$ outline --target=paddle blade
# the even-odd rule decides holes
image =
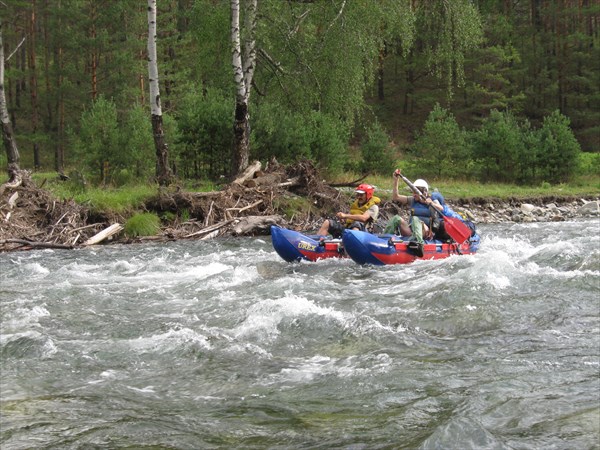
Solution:
[[[463,243],[471,237],[471,231],[467,225],[463,223],[460,219],[448,217],[444,217],[444,224],[446,232],[453,240],[459,244]]]

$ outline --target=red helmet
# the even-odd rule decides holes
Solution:
[[[372,185],[366,184],[361,184],[356,188],[355,193],[362,194],[362,193],[366,194],[366,199],[369,200],[373,195],[375,189]]]

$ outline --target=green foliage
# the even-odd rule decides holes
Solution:
[[[191,89],[183,101],[177,118],[178,132],[178,144],[180,148],[176,156],[177,165],[180,169],[180,175],[189,178],[195,178],[208,177],[212,179],[216,179],[227,174],[229,170],[231,158],[231,146],[233,139],[233,102],[223,92],[216,89],[211,89],[201,92]]]
[[[286,219],[291,221],[292,219],[309,215],[313,206],[310,200],[306,198],[298,197],[281,196],[274,199],[273,204],[276,210],[282,213]]]
[[[330,115],[318,112],[312,112],[309,123],[312,128],[312,133],[311,150],[313,158],[317,161],[319,166],[328,174],[335,174],[342,170],[344,163],[348,160],[347,145],[349,134],[347,123],[337,120]]]
[[[216,2],[212,0],[195,0],[189,13],[190,27],[190,35],[194,48],[192,59],[197,67],[198,85],[224,90],[230,89],[233,78],[231,67],[230,2]],[[188,83],[193,73],[194,71],[186,76]],[[231,109],[233,108],[233,96],[229,102]]]
[[[261,104],[256,110],[253,123],[252,134],[252,153],[254,159],[267,160],[274,156],[281,163],[290,163],[302,158],[311,158],[312,154],[311,149],[311,127],[306,123],[305,118],[301,113],[286,110],[274,103]]]
[[[280,163],[291,163],[303,158],[315,160],[319,166],[331,173],[335,173],[341,170],[348,157],[347,153],[348,129],[346,123],[327,114],[318,112],[310,112],[306,114],[286,110],[273,104],[263,104],[257,110],[252,135],[252,156],[257,159],[267,160],[274,156]]]
[[[522,111],[526,97],[518,83],[514,82],[515,73],[514,66],[521,63],[521,55],[513,42],[506,38],[514,33],[515,24],[506,16],[498,14],[485,15],[485,43],[469,53],[468,58],[465,64],[472,69],[471,75],[465,84],[464,104],[456,106],[464,112],[475,113],[495,109],[502,110],[509,109],[514,113]]]
[[[395,168],[393,154],[393,150],[390,145],[388,134],[383,129],[380,124],[375,123],[367,132],[365,137],[362,142],[360,147],[362,158],[362,169],[363,173],[378,174],[391,174]]]
[[[417,12],[417,27],[418,45],[422,50],[428,67],[432,68],[439,79],[444,78],[449,89],[455,84],[462,85],[464,81],[464,60],[466,54],[481,43],[483,27],[477,8],[470,0],[455,0],[451,2],[419,2]]]
[[[537,130],[532,130],[528,121],[519,122],[512,113],[493,110],[488,119],[484,120],[481,128],[470,134],[473,152],[480,169],[480,180],[536,184],[544,181],[553,184],[569,181],[575,175],[580,159],[581,149],[570,128],[569,120],[557,111],[546,117],[541,128]]]
[[[120,146],[121,150],[115,163],[115,165],[122,169],[114,174],[116,186],[135,180],[148,179],[153,175],[155,167],[155,149],[149,112],[137,104],[135,107],[127,111],[124,122],[119,127],[121,142]]]
[[[141,184],[114,189],[101,187],[89,187],[84,191],[77,189],[73,189],[69,183],[64,183],[60,182],[48,185],[49,189],[58,197],[62,199],[68,199],[72,198],[77,202],[88,206],[95,211],[109,211],[115,213],[123,213],[141,208],[146,200],[156,195],[156,186],[145,184]]]
[[[81,120],[81,128],[78,134],[72,133],[74,152],[84,164],[80,169],[85,173],[91,174],[96,180],[114,184],[118,186],[142,179],[148,179],[152,176],[155,165],[154,144],[149,114],[145,109],[138,105],[126,111],[123,118],[119,120],[116,104],[112,101],[100,96],[90,109],[83,112]],[[108,172],[103,171],[107,166]]]
[[[420,157],[421,177],[427,177],[442,178],[463,177],[468,168],[466,162],[471,159],[470,149],[467,143],[465,132],[460,129],[453,115],[447,110],[436,104],[424,125],[422,132],[417,135],[413,148],[416,156]]]
[[[581,152],[579,155],[577,168],[576,170],[578,174],[583,176],[587,175],[591,175],[600,176],[600,153]]]
[[[571,129],[569,119],[558,111],[554,111],[550,116],[545,117],[542,127],[538,132],[539,140],[539,166],[542,178],[551,183],[568,182],[573,176],[577,168],[581,151],[580,145],[575,138]]]
[[[513,181],[523,168],[519,165],[519,156],[532,149],[526,148],[522,131],[515,117],[509,112],[501,112],[494,109],[488,118],[484,120],[480,129],[473,132],[470,137],[472,145],[473,155],[482,171],[478,175],[482,181],[500,181],[504,182]]]
[[[157,234],[160,229],[160,219],[156,214],[150,213],[142,213],[140,214],[136,214],[126,221],[124,228],[125,234],[130,237],[149,236],[153,236]]]
[[[72,133],[74,156],[83,163],[84,168],[90,173],[102,179],[103,162],[108,161],[110,166],[115,165],[118,169],[119,153],[120,147],[119,142],[120,138],[119,133],[116,104],[112,101],[108,100],[103,96],[93,103],[91,108],[83,112],[78,133]]]

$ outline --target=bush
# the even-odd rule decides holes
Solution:
[[[389,138],[387,134],[377,122],[367,131],[366,136],[363,140],[360,148],[362,157],[361,168],[364,173],[390,175],[395,168],[393,151],[390,145]]]
[[[214,180],[222,176],[228,176],[231,168],[231,151],[233,139],[233,106],[231,100],[225,96],[223,92],[215,89],[209,89],[203,92],[191,91],[185,98],[177,118],[178,126],[178,140],[179,150],[177,154],[177,166],[181,176],[185,178],[200,178],[207,177]]]
[[[544,180],[554,184],[569,181],[573,176],[578,166],[581,149],[570,127],[570,123],[569,119],[558,111],[554,111],[550,116],[545,117],[542,127],[537,131],[539,145],[538,152],[538,165],[540,169],[540,174]]]
[[[274,156],[280,162],[284,164],[292,163],[299,159],[311,157],[311,145],[312,137],[306,119],[298,113],[282,109],[281,106],[267,103],[262,105],[257,109],[252,128],[252,155],[254,159],[267,160]]]
[[[467,141],[465,132],[460,129],[453,115],[437,103],[429,115],[421,133],[417,135],[413,149],[416,155],[421,158],[421,177],[461,177],[465,175],[465,161],[471,160],[470,148]]]
[[[124,230],[125,234],[130,237],[149,236],[156,235],[160,229],[160,219],[156,214],[148,213],[141,213],[133,216],[125,223]]]
[[[116,105],[111,101],[101,96],[93,103],[91,108],[82,113],[81,122],[81,128],[77,134],[71,132],[73,140],[73,152],[76,160],[81,161],[85,169],[102,181],[106,181],[103,173],[104,164],[107,160],[109,171],[115,163],[118,168],[119,142],[119,132]]]
[[[311,134],[312,138],[311,143],[311,156],[321,168],[331,175],[338,173],[343,170],[344,164],[348,160],[347,143],[349,139],[349,132],[346,124],[342,121],[338,120],[327,114],[319,112],[312,112],[311,119],[309,123],[312,127]]]
[[[577,169],[578,174],[583,176],[590,175],[600,175],[600,153],[595,153],[581,152],[579,155]]]
[[[282,109],[280,105],[270,104],[263,104],[258,110],[253,123],[252,142],[252,157],[261,160],[267,160],[274,157],[283,164],[293,163],[304,157],[315,161],[317,165],[331,173],[340,172],[348,158],[347,151],[347,144],[349,133],[345,124],[329,115],[315,111],[304,114]]]
[[[139,105],[128,111],[119,131],[121,138],[121,150],[116,159],[114,164],[121,170],[113,172],[117,186],[136,180],[144,179],[148,179],[153,176],[156,164],[155,148],[150,113]]]
[[[470,134],[473,156],[477,161],[481,170],[479,176],[482,181],[514,182],[522,171],[518,160],[524,157],[525,153],[532,150],[535,154],[535,149],[526,148],[523,133],[515,117],[509,112],[501,112],[493,109],[489,117],[485,119],[480,129]]]

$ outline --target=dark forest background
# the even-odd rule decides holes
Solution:
[[[327,172],[388,173],[399,163],[404,167],[420,166],[420,176],[524,183],[564,183],[580,172],[600,173],[600,0],[296,0],[259,0],[256,33],[257,56],[250,109],[251,137],[250,158],[266,161],[275,156],[282,164],[308,157]],[[12,0],[1,6],[6,63],[5,84],[9,114],[19,146],[22,168],[57,171],[115,185],[152,179],[156,163],[148,103],[147,34],[147,3],[139,0]],[[214,0],[158,0],[158,59],[165,131],[172,167],[179,178],[217,180],[230,176],[235,88],[231,65],[230,1]],[[0,166],[6,166],[6,155],[1,154]]]

